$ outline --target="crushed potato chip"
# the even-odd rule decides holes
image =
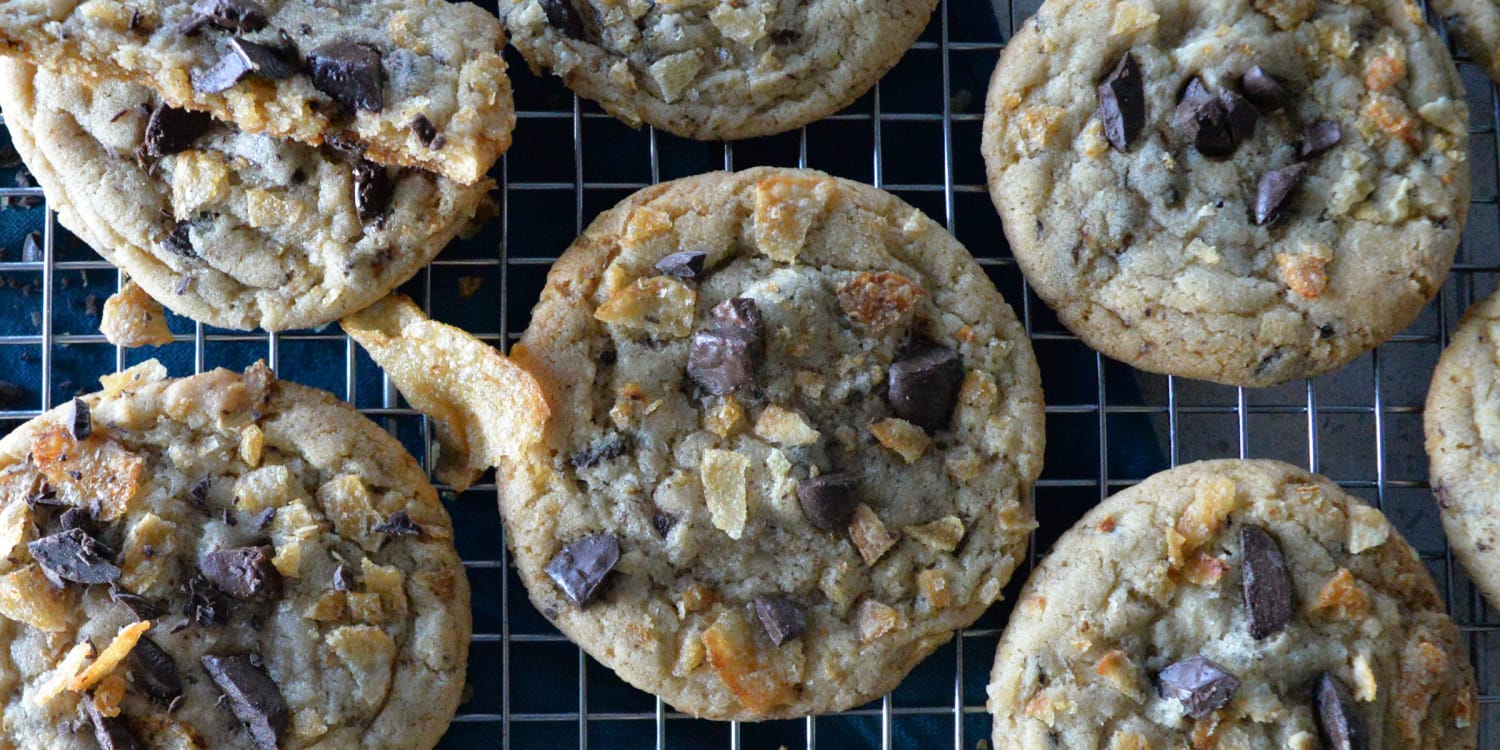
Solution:
[[[889,533],[883,523],[868,505],[862,503],[857,506],[849,527],[849,532],[852,540],[867,565],[873,567],[878,560],[896,544],[896,538]]]
[[[662,92],[663,100],[668,103],[676,101],[702,68],[704,60],[703,50],[692,49],[684,52],[668,55],[657,60],[649,66],[648,70]]]
[[[105,437],[96,434],[86,441],[75,441],[62,425],[50,425],[40,431],[33,442],[32,454],[37,466],[52,486],[68,497],[76,498],[79,504],[90,504],[97,519],[108,522],[116,520],[124,515],[140,484],[145,460]]]
[[[1361,618],[1369,612],[1370,601],[1347,568],[1341,568],[1320,590],[1314,609],[1332,618],[1349,620]]]
[[[950,584],[947,576],[943,571],[936,569],[931,569],[920,572],[917,577],[919,588],[933,610],[945,609],[951,602],[952,597]]]
[[[716,399],[714,404],[704,412],[704,427],[721,438],[727,438],[737,433],[742,426],[746,418],[744,409],[732,394]]]
[[[1178,519],[1174,532],[1168,534],[1169,558],[1173,568],[1179,567],[1191,553],[1214,538],[1223,527],[1230,514],[1239,507],[1239,494],[1234,482],[1227,477],[1217,476],[1199,482],[1195,489],[1195,496]]]
[[[766,178],[757,183],[755,192],[754,235],[757,248],[772,260],[789,263],[795,261],[813,224],[822,214],[837,193],[837,183],[830,178],[787,174],[782,174]]]
[[[701,636],[711,668],[730,691],[753,713],[763,714],[790,702],[793,696],[791,685],[776,666],[758,649],[749,624],[743,614],[734,609],[727,609]]]
[[[700,475],[705,501],[715,526],[726,533],[731,539],[739,539],[743,532],[748,512],[747,503],[747,473],[749,465],[748,459],[736,452],[716,449],[705,449],[700,464]]]
[[[937,551],[952,553],[964,537],[965,529],[962,520],[955,516],[949,515],[925,524],[904,526],[903,531],[925,545]]]
[[[908,464],[913,463],[922,456],[931,443],[931,439],[921,427],[899,418],[892,417],[881,420],[870,425],[870,431],[881,445],[897,453]]]
[[[1095,672],[1102,677],[1116,690],[1126,696],[1138,701],[1144,698],[1142,687],[1144,681],[1138,667],[1125,653],[1119,650],[1111,650],[1100,657],[1095,663]]]
[[[775,405],[770,405],[762,412],[755,423],[753,431],[757,436],[774,443],[787,446],[800,446],[813,444],[819,439],[820,433],[809,425],[801,415],[794,411]]]
[[[25,623],[40,630],[50,632],[61,632],[67,629],[67,594],[48,580],[39,565],[29,564],[13,572],[0,577],[0,614],[13,621]]]
[[[124,697],[127,687],[125,680],[119,674],[110,674],[98,683],[91,695],[94,705],[101,715],[109,717],[117,716],[120,712],[120,704]]]
[[[668,276],[660,275],[637,280],[615,292],[596,309],[594,316],[599,321],[622,328],[639,330],[656,337],[679,338],[690,335],[697,301],[697,292],[684,281]]]
[[[856,612],[856,629],[862,643],[868,644],[890,633],[907,628],[906,619],[900,611],[872,598],[867,598],[858,605]]]
[[[836,295],[844,314],[857,323],[874,332],[879,333],[892,329],[904,322],[925,293],[921,286],[901,275],[889,272],[861,272],[837,286]]]
[[[27,504],[22,500],[13,500],[0,509],[0,561],[9,558],[16,549],[26,542],[32,528]]]
[[[366,625],[335,628],[324,639],[353,677],[356,685],[355,698],[367,709],[377,708],[383,703],[389,691],[396,651],[396,646],[392,638],[380,628]]]
[[[162,346],[172,342],[173,338],[166,322],[166,317],[162,305],[131,280],[126,280],[117,292],[109,297],[103,306],[100,331],[108,342],[114,345],[129,348],[148,346]]]
[[[1349,525],[1347,547],[1353,555],[1381,546],[1388,539],[1391,531],[1389,522],[1378,509],[1359,503],[1351,503],[1348,511]]]
[[[383,607],[399,618],[406,615],[408,607],[405,589],[405,576],[398,567],[381,565],[365,557],[361,562],[362,575],[366,591],[379,595]]]
[[[373,550],[382,540],[368,530],[384,520],[374,508],[368,489],[358,475],[342,474],[325,483],[317,489],[317,500],[325,517],[332,522],[335,532],[344,538],[360,540],[367,550]]]
[[[64,691],[84,670],[89,661],[93,658],[94,648],[89,642],[84,641],[74,645],[48,676],[37,685],[33,698],[36,705],[45,706]]]
[[[111,642],[91,665],[68,684],[68,689],[78,692],[86,691],[100,680],[112,673],[115,669],[129,654],[139,640],[151,626],[151,621],[139,621],[121,628]]]

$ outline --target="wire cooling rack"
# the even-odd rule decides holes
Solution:
[[[1421,408],[1432,368],[1462,310],[1491,291],[1500,272],[1500,98],[1480,69],[1458,56],[1471,110],[1474,195],[1464,244],[1442,294],[1405,333],[1335,374],[1267,390],[1244,390],[1140,373],[1089,351],[1024,286],[985,190],[979,147],[984,91],[1003,42],[1036,7],[1039,0],[944,0],[921,40],[875,90],[842,113],[791,134],[731,144],[704,144],[626,127],[550,79],[536,78],[508,51],[519,111],[514,147],[495,169],[503,214],[472,239],[456,242],[405,288],[437,318],[463,327],[495,345],[508,345],[523,330],[551,262],[591,218],[641,186],[705,171],[762,165],[807,166],[883,186],[942,221],[973,252],[1024,321],[1039,357],[1047,399],[1048,454],[1035,497],[1040,523],[1029,562],[1097,501],[1171,464],[1212,457],[1270,457],[1312,468],[1382,507],[1423,556],[1460,624],[1479,673],[1482,747],[1500,749],[1500,620],[1487,609],[1447,549],[1429,491],[1421,437]],[[508,562],[492,481],[445,498],[472,585],[475,620],[467,696],[442,748],[825,748],[984,747],[991,733],[984,689],[998,639],[1027,568],[1018,572],[1002,602],[923,663],[890,695],[852,711],[794,721],[728,725],[692,719],[627,686],[563,638],[531,605]],[[22,184],[3,154],[9,137],[0,138],[0,274],[0,379],[17,388],[0,387],[0,435],[74,393],[95,390],[99,376],[155,356],[177,376],[219,366],[242,368],[263,357],[284,378],[331,390],[392,431],[430,468],[431,425],[405,405],[374,364],[335,327],[279,334],[227,332],[171,315],[174,343],[158,348],[120,351],[98,335],[98,310],[120,281],[117,273],[57,223],[38,189]],[[24,252],[32,232],[40,258]]]

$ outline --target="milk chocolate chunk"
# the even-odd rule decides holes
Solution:
[[[274,553],[269,546],[251,546],[210,552],[199,561],[199,568],[204,577],[226,594],[236,599],[248,601],[271,601],[280,597],[283,589],[282,577],[271,561]]]
[[[308,54],[307,61],[314,87],[352,111],[357,110],[380,112],[384,106],[383,89],[384,75],[380,53],[369,45],[348,41],[337,41],[320,46]]]
[[[1221,666],[1201,656],[1194,656],[1165,667],[1158,675],[1157,681],[1160,694],[1165,698],[1175,698],[1181,702],[1187,715],[1192,718],[1203,718],[1227,704],[1239,686],[1239,680]]]
[[[1347,687],[1337,678],[1325,672],[1320,678],[1316,687],[1316,699],[1317,717],[1324,750],[1364,750],[1367,746],[1367,736],[1361,719],[1356,710],[1354,700]]]
[[[758,364],[759,340],[744,328],[722,327],[714,329],[695,332],[690,345],[687,372],[689,377],[710,393],[716,395],[725,395],[752,381]]]
[[[288,726],[290,711],[278,686],[257,663],[258,660],[248,655],[222,656],[206,655],[201,658],[202,665],[227,699],[230,709],[244,726],[256,746],[261,750],[276,750],[278,739]]]
[[[64,581],[88,584],[100,584],[112,582],[120,577],[122,571],[106,559],[104,548],[82,529],[75,528],[35,540],[28,544],[28,549],[49,579],[62,587]]]
[[[1285,90],[1280,81],[1257,65],[1252,67],[1242,76],[1241,84],[1245,97],[1264,112],[1270,112],[1282,109],[1288,104],[1288,98]]]
[[[1273,537],[1260,526],[1246,525],[1240,528],[1242,568],[1242,590],[1250,632],[1254,638],[1261,639],[1280,631],[1289,623],[1293,615],[1292,586],[1281,549]]]
[[[1309,125],[1304,129],[1303,140],[1299,148],[1299,156],[1304,159],[1310,159],[1320,155],[1331,149],[1341,141],[1342,135],[1341,127],[1337,122],[1329,120],[1320,120]]]
[[[859,501],[857,490],[858,479],[854,474],[846,472],[834,472],[801,481],[797,488],[798,499],[804,514],[810,523],[819,529],[833,533],[840,533],[847,529]]]
[[[888,367],[888,399],[896,415],[923,428],[930,433],[947,428],[965,375],[962,356],[955,350],[929,342],[917,342]]]
[[[1304,163],[1297,163],[1265,173],[1259,182],[1254,207],[1254,220],[1257,225],[1264,225],[1279,220],[1284,205],[1299,185],[1309,168]]]
[[[580,539],[563,547],[549,562],[546,571],[568,599],[581,608],[593,602],[600,592],[601,584],[620,559],[620,548],[618,538],[611,533],[600,533]]]
[[[207,131],[214,121],[209,113],[170,107],[164,104],[158,104],[151,113],[145,130],[143,142],[138,154],[146,158],[155,159],[192,149],[194,142]]]
[[[128,669],[133,685],[152,698],[163,704],[169,704],[183,693],[183,685],[174,659],[149,638],[144,637],[137,641],[128,658]]]
[[[762,339],[764,335],[764,327],[763,316],[756,301],[750,298],[739,297],[726,300],[714,306],[710,312],[712,318],[721,327],[742,329],[757,339]]]
[[[1118,151],[1125,151],[1144,129],[1146,111],[1142,76],[1139,66],[1131,53],[1127,52],[1098,87],[1099,111],[1106,137],[1112,147]]]
[[[704,268],[707,254],[701,251],[682,251],[667,255],[655,264],[655,268],[664,274],[682,279],[694,279],[701,274]]]
[[[805,633],[807,625],[806,611],[794,602],[784,597],[757,597],[754,602],[755,611],[768,636],[775,645],[779,646],[788,640],[798,638]]]

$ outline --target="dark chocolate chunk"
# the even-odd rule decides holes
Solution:
[[[1286,92],[1280,81],[1265,71],[1260,65],[1250,67],[1243,76],[1241,82],[1245,97],[1263,111],[1270,112],[1282,109],[1288,104],[1288,98]]]
[[[1227,704],[1240,684],[1238,679],[1222,667],[1201,656],[1194,656],[1165,667],[1158,675],[1158,689],[1163,698],[1177,698],[1183,705],[1187,716],[1197,719],[1205,717]]]
[[[859,501],[857,490],[858,479],[855,475],[845,472],[833,472],[801,481],[797,488],[797,495],[804,514],[811,524],[824,531],[839,533],[846,531]]]
[[[280,80],[295,74],[298,70],[294,52],[275,47],[261,44],[238,38],[231,38],[227,49],[217,62],[207,70],[194,72],[191,76],[191,82],[194,89],[206,93],[217,93],[229,89],[252,73],[268,80]]]
[[[32,231],[27,234],[23,240],[21,258],[22,262],[35,263],[45,261],[45,252],[42,233],[38,231]]]
[[[1329,120],[1320,120],[1309,125],[1304,129],[1303,140],[1299,148],[1299,156],[1303,159],[1310,159],[1320,155],[1331,149],[1341,141],[1342,135],[1341,127],[1337,122]]]
[[[417,114],[409,124],[410,129],[425,146],[435,150],[443,146],[443,141],[435,125],[424,114]]]
[[[576,469],[587,469],[612,460],[625,454],[628,448],[626,440],[618,434],[612,434],[596,441],[587,448],[572,455],[569,460]]]
[[[164,704],[169,704],[183,693],[183,685],[174,658],[149,638],[143,636],[136,644],[130,653],[128,660],[128,670],[133,684],[150,697]]]
[[[83,530],[86,534],[89,533],[90,519],[87,511],[78,507],[71,507],[64,511],[58,519],[58,528],[62,531],[77,529]]]
[[[806,632],[807,619],[805,610],[789,599],[782,597],[759,597],[754,600],[755,611],[767,634],[775,646],[781,646],[785,641],[798,638]]]
[[[654,513],[651,518],[651,524],[654,532],[664,540],[678,521],[674,516],[663,513]]]
[[[86,584],[99,584],[112,582],[120,577],[121,571],[106,559],[104,549],[83,530],[75,528],[38,539],[27,544],[29,551],[51,580],[61,586],[63,580]]]
[[[751,298],[740,297],[723,301],[712,308],[710,312],[712,318],[720,327],[742,329],[758,340],[764,337],[764,324],[762,314],[757,303]]]
[[[166,612],[165,608],[149,599],[129,592],[112,585],[108,593],[112,600],[125,606],[140,620],[155,620]]]
[[[276,750],[278,739],[288,726],[290,714],[287,704],[278,686],[257,663],[257,659],[247,655],[225,656],[205,655],[201,660],[202,665],[227,699],[231,710],[245,727],[256,746],[261,750]]]
[[[1125,151],[1144,129],[1146,116],[1145,100],[1142,75],[1139,66],[1131,53],[1127,52],[1098,87],[1099,115],[1103,123],[1105,134],[1112,147],[1119,151]]]
[[[177,28],[177,33],[196,34],[204,25],[210,25],[217,29],[239,33],[257,32],[268,24],[268,15],[264,7],[252,0],[199,0],[191,6],[190,14]]]
[[[1249,630],[1254,638],[1261,639],[1280,631],[1289,623],[1293,615],[1292,586],[1281,549],[1274,538],[1262,527],[1246,524],[1240,530],[1242,569],[1242,593],[1246,608]]]
[[[771,31],[767,36],[774,45],[783,45],[792,44],[801,40],[803,35],[801,31],[789,28],[779,28]]]
[[[161,243],[162,247],[172,253],[189,258],[196,258],[197,254],[193,245],[191,235],[191,223],[185,220],[177,222]]]
[[[948,426],[965,373],[961,355],[955,350],[928,342],[917,342],[888,367],[888,397],[894,412],[899,417],[922,427],[929,433],[944,429]]]
[[[353,195],[355,208],[361,222],[368,224],[380,218],[385,214],[393,194],[394,184],[383,166],[361,158],[353,167],[354,189]]]
[[[383,91],[384,75],[380,53],[369,45],[347,41],[339,41],[322,45],[307,55],[307,63],[314,87],[349,109],[380,112],[384,105]]]
[[[1232,90],[1226,88],[1220,91],[1218,97],[1224,109],[1229,132],[1236,148],[1242,143],[1252,138],[1260,114],[1247,99]]]
[[[704,268],[707,254],[701,251],[683,251],[666,255],[654,265],[656,269],[667,275],[683,279],[694,279],[701,274]]]
[[[205,578],[200,575],[190,579],[184,588],[185,601],[182,614],[200,626],[223,624],[227,618],[227,611],[222,592]]]
[[[542,0],[541,4],[549,25],[556,29],[566,37],[577,40],[586,40],[587,35],[583,20],[574,6],[572,0]]]
[[[71,436],[76,440],[82,441],[88,439],[92,433],[93,428],[90,407],[81,399],[75,397],[62,407],[60,412],[63,422],[67,427]]]
[[[620,559],[620,547],[618,537],[609,533],[600,533],[577,540],[563,547],[549,562],[546,571],[570,601],[581,608],[591,603],[600,592],[601,584]]]
[[[11,407],[24,400],[26,396],[26,391],[22,386],[8,381],[0,380],[0,408]]]
[[[271,601],[281,597],[283,586],[282,577],[271,561],[274,554],[269,546],[250,546],[218,550],[208,553],[199,560],[199,570],[205,578],[226,594],[236,599],[251,601]]]
[[[1280,219],[1281,210],[1288,199],[1296,189],[1309,168],[1303,163],[1296,163],[1291,165],[1265,173],[1259,181],[1254,208],[1254,220],[1257,225],[1264,225]]]
[[[691,342],[687,367],[688,376],[711,394],[718,395],[728,394],[753,380],[758,363],[759,340],[747,330],[742,328],[722,327],[714,329],[695,332]]]
[[[1337,678],[1325,672],[1319,679],[1316,690],[1317,717],[1324,750],[1364,750],[1367,746],[1367,737],[1363,722],[1356,709],[1354,701],[1346,686]]]
[[[265,530],[273,523],[278,511],[275,507],[268,507],[259,512],[255,519],[255,525],[258,530]]]
[[[189,499],[199,510],[204,509],[206,500],[213,481],[208,477],[203,477],[190,488],[189,493]]]
[[[340,564],[334,570],[332,582],[333,587],[336,591],[345,592],[352,591],[356,583],[354,574],[350,568],[346,565]]]
[[[1193,137],[1193,145],[1200,153],[1212,158],[1225,158],[1233,154],[1235,146],[1227,115],[1222,103],[1217,99],[1212,99],[1195,110],[1192,120],[1193,124],[1189,131]]]
[[[1181,130],[1187,132],[1190,140],[1196,136],[1196,125],[1195,121],[1198,111],[1203,107],[1217,102],[1216,98],[1208,91],[1201,79],[1195,76],[1191,79],[1183,90],[1174,114],[1174,124]]]
[[[93,726],[95,739],[101,750],[146,750],[146,746],[137,740],[121,716],[109,717],[100,712],[94,701],[86,697],[82,702]]]
[[[419,535],[423,529],[410,517],[407,511],[399,510],[392,513],[385,521],[375,524],[372,529],[374,532],[386,534],[392,536],[410,536]]]

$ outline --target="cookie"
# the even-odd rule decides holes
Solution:
[[[515,45],[535,72],[553,71],[578,95],[598,102],[610,113],[634,127],[644,123],[684,137],[708,140],[739,139],[780,133],[816,121],[851,104],[890,70],[926,27],[937,0],[893,0],[870,6],[844,0],[811,0],[795,3],[753,0],[731,4],[691,0],[610,2],[606,0],[499,0],[499,10]]]
[[[1500,3],[1495,0],[1434,0],[1433,7],[1442,17],[1444,27],[1461,42],[1463,48],[1495,81],[1500,82],[1500,55],[1495,54],[1500,45]]]
[[[1495,338],[1500,332],[1500,297],[1492,296],[1470,309],[1456,328],[1435,369],[1424,412],[1425,444],[1430,461],[1431,480],[1447,538],[1454,555],[1489,602],[1500,602],[1500,553],[1496,550],[1500,527],[1495,500],[1500,496],[1500,464],[1496,446],[1500,444],[1500,403],[1495,390],[1500,386],[1500,353]]]
[[[1468,204],[1467,113],[1462,84],[1442,43],[1407,0],[1267,0],[1263,2],[1181,3],[1152,0],[1049,0],[1007,45],[990,84],[982,142],[990,188],[1012,250],[1031,285],[1089,347],[1141,369],[1241,386],[1266,386],[1333,370],[1403,329],[1441,286],[1461,235]]]
[[[1221,460],[1196,463],[1159,473],[1099,504],[1057,541],[1021,594],[998,649],[989,695],[996,748],[1145,750],[1149,748],[1230,747],[1245,750],[1339,748],[1461,750],[1476,747],[1477,702],[1473,672],[1432,580],[1420,560],[1379,511],[1345,494],[1331,481],[1278,462]]]
[[[239,374],[222,369],[175,381],[153,360],[102,380],[104,391],[82,397],[33,419],[0,441],[0,688],[6,714],[0,740],[6,747],[63,749],[166,747],[281,750],[313,747],[432,748],[446,728],[463,688],[470,623],[468,585],[452,543],[452,525],[421,469],[396,440],[329,394],[277,380],[262,364]]]
[[[0,101],[15,145],[45,189],[61,221],[115,265],[125,270],[150,296],[183,315],[221,328],[281,330],[321,325],[366,306],[416,274],[485,207],[492,184],[486,179],[468,187],[418,169],[385,167],[329,146],[319,147],[248,133],[202,115],[166,107],[146,87],[105,80],[87,86],[46,69],[0,58]]]
[[[686,178],[644,189],[598,217],[554,266],[528,328],[510,356],[538,381],[552,411],[544,436],[502,467],[501,508],[517,568],[537,609],[620,677],[690,714],[720,719],[784,718],[853,707],[891,690],[914,665],[999,598],[1035,527],[1028,492],[1041,467],[1043,420],[1038,371],[1025,333],[992,283],[956,239],[920,212],[884,191],[812,171],[759,169]]]
[[[504,31],[493,15],[471,4],[429,0],[368,0],[330,3],[307,0],[66,0],[47,4],[12,2],[0,7],[0,51],[42,63],[80,81],[122,80],[149,86],[171,107],[208,111],[248,132],[284,137],[315,146],[332,141],[356,147],[377,163],[421,167],[466,185],[479,181],[509,144],[515,114],[503,57]]]

